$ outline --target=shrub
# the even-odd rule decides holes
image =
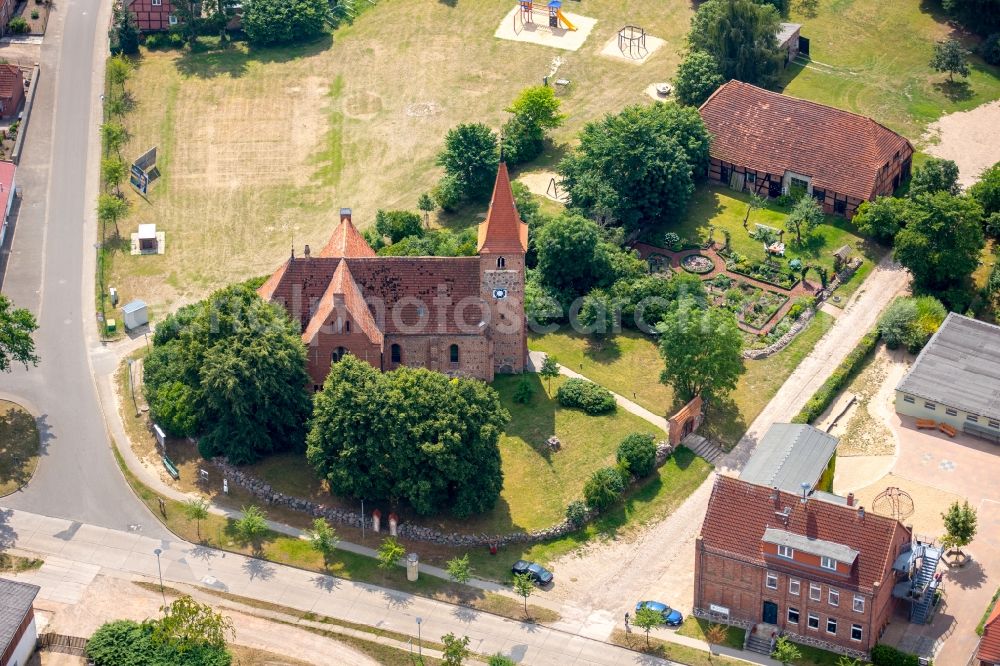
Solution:
[[[566,518],[569,523],[578,528],[583,526],[586,520],[587,514],[587,508],[584,502],[578,500],[574,500],[568,504],[566,511]]]
[[[626,462],[631,473],[640,478],[650,475],[655,468],[656,444],[653,435],[645,433],[631,433],[622,440],[617,451],[617,459],[619,463]]]
[[[24,17],[15,17],[9,21],[8,26],[11,31],[16,34],[22,34],[30,31],[30,26]]]
[[[793,319],[797,319],[807,310],[811,308],[815,305],[815,298],[804,296],[796,300],[788,312],[788,316]]]
[[[917,656],[901,651],[892,646],[884,644],[878,644],[871,650],[871,661],[874,666],[918,666],[918,660]]]
[[[454,176],[444,175],[439,181],[431,190],[431,196],[436,204],[445,212],[454,212],[461,203],[463,194],[458,180]]]
[[[822,414],[870,352],[874,349],[880,335],[877,328],[865,335],[858,344],[841,363],[824,383],[809,400],[803,408],[793,419],[793,423],[811,423]]]
[[[613,412],[617,407],[612,393],[603,387],[585,379],[571,378],[558,388],[557,397],[560,404],[565,407],[578,408],[591,415],[598,415]]]
[[[534,394],[534,389],[527,375],[522,375],[516,386],[513,396],[514,403],[523,404],[527,404],[531,402]]]
[[[878,328],[880,335],[891,350],[904,344],[911,353],[917,353],[926,343],[943,321],[947,313],[940,301],[930,296],[914,298],[900,298],[891,303],[879,319]]]
[[[1000,65],[1000,31],[990,35],[983,41],[978,50],[983,60],[992,65]]]
[[[31,17],[33,20],[37,20],[40,16],[40,14],[38,10],[33,9],[31,12]]]
[[[595,471],[588,479],[584,487],[584,494],[587,504],[592,508],[598,511],[603,511],[616,502],[621,496],[625,489],[625,483],[621,471],[614,467],[605,467]]]

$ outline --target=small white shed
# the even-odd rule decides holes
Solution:
[[[140,327],[148,323],[148,308],[144,301],[140,300],[134,300],[124,305],[122,309],[124,326],[126,330],[132,330]]]

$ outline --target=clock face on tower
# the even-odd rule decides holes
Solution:
[[[493,297],[496,299],[504,299],[507,295],[507,290],[502,288],[494,288],[493,291]]]

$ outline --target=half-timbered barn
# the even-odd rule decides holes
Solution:
[[[769,197],[807,193],[818,200],[826,213],[852,217],[861,202],[883,195],[890,195],[910,174],[913,147],[907,139],[867,117],[763,89],[733,79],[721,87],[698,109],[712,138],[709,178],[739,191],[746,191]]]

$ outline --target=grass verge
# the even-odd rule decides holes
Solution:
[[[44,560],[35,558],[30,558],[4,553],[0,553],[0,572],[18,573],[38,569],[44,564]]]
[[[38,464],[40,445],[39,433],[34,417],[18,404],[12,402],[0,400],[0,497],[13,493],[25,485],[31,478]]]
[[[637,628],[630,634],[626,634],[622,629],[615,629],[609,638],[610,643],[642,653],[682,663],[688,666],[745,666],[746,662],[721,655],[712,654],[707,651],[658,639],[652,636],[646,637],[642,631]]]
[[[712,623],[706,620],[688,615],[684,620],[683,624],[677,628],[676,633],[680,635],[708,642],[704,633]],[[738,627],[723,625],[727,631],[726,641],[723,644],[728,647],[736,649],[742,649],[744,644],[745,630]]]

